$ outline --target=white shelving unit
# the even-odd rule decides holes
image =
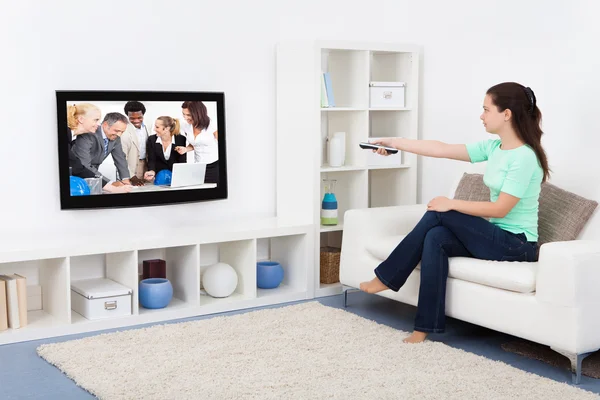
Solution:
[[[301,300],[314,297],[312,255],[314,244],[314,230],[311,225],[295,223],[278,218],[267,218],[236,223],[172,228],[167,233],[148,234],[143,237],[121,233],[112,233],[108,241],[106,235],[66,236],[43,237],[39,240],[3,242],[4,250],[0,251],[0,274],[18,273],[26,277],[28,285],[42,285],[42,310],[28,311],[28,325],[18,329],[10,329],[0,332],[0,345],[17,342],[128,326]],[[70,283],[75,280],[106,277],[133,289],[132,315],[98,320],[89,320],[71,310],[71,296]],[[150,310],[138,305],[138,283],[144,259],[164,258],[167,266],[167,277],[172,283],[175,292],[171,303],[164,309]],[[204,267],[219,261],[231,264],[238,273],[238,285],[234,294],[226,298],[212,298],[201,289],[201,275]],[[256,266],[259,241],[268,244],[268,253],[261,258],[279,261],[285,270],[284,282],[277,288],[265,290],[256,288]]]
[[[395,137],[418,138],[419,66],[421,51],[418,46],[403,44],[320,41],[316,42],[292,42],[278,44],[277,53],[277,215],[281,217],[295,216],[315,226],[315,235],[319,239],[313,253],[315,269],[315,293],[317,297],[341,293],[341,284],[321,284],[319,277],[319,247],[326,245],[340,246],[343,231],[343,215],[347,209],[413,204],[417,202],[417,157],[413,154],[403,153],[401,165],[368,165],[369,152],[358,147],[359,142],[375,137]],[[406,83],[405,107],[379,108],[370,107],[370,94],[369,83],[373,81],[400,81]],[[320,226],[321,202],[324,194],[323,179],[337,180],[335,193],[338,203],[339,224],[335,226]],[[346,133],[345,166],[333,168],[327,164],[326,139],[331,133],[341,131]],[[324,71],[330,73],[336,107],[321,108],[321,75]]]

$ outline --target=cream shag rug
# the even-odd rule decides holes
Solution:
[[[169,399],[403,399],[599,399],[597,395],[572,386],[528,373],[502,363],[434,342],[412,345],[401,342],[407,333],[376,323],[343,310],[324,306],[316,301],[278,308],[266,309],[235,315],[114,332],[60,343],[42,345],[37,349],[40,356],[60,369],[80,386],[101,399]]]

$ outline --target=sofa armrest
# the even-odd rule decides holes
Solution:
[[[357,279],[372,276],[373,263],[377,261],[367,252],[366,247],[374,239],[408,234],[426,213],[427,205],[416,205],[381,207],[364,209],[354,209],[347,211],[344,215],[344,224],[340,262],[340,280],[343,284],[356,285]]]
[[[365,236],[369,237],[378,236],[386,236],[405,235],[409,233],[421,219],[427,210],[426,204],[419,204],[415,205],[380,207],[348,210],[344,215],[344,238],[349,232],[351,236]]]
[[[600,240],[574,240],[573,241],[555,242],[547,243],[541,246],[540,251],[536,284],[536,298],[540,301],[563,307],[580,307],[586,304],[595,304],[600,305],[600,291],[598,285],[600,281]]]

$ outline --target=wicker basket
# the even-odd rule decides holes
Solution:
[[[322,247],[320,250],[320,283],[326,284],[330,284],[339,282],[340,249],[333,247]]]

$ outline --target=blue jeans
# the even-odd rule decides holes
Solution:
[[[483,218],[469,215],[455,211],[441,212],[427,211],[415,228],[402,240],[385,261],[383,261],[375,270],[376,277],[390,289],[397,292],[401,288],[417,265],[421,261],[421,277],[418,302],[418,308],[415,323],[415,330],[430,333],[443,333],[445,328],[445,306],[446,282],[448,275],[448,257],[472,257],[485,260],[504,261],[537,261],[537,242],[528,242],[524,233],[515,234],[502,229]]]

